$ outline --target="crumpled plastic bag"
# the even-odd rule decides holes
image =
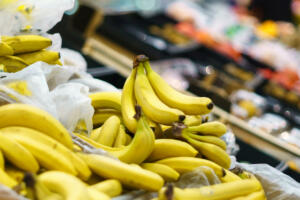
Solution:
[[[237,163],[237,166],[242,168],[243,169],[252,173],[258,178],[262,185],[264,189],[267,199],[274,200],[299,200],[300,198],[300,183],[297,182],[287,175],[269,165],[265,164],[247,164]]]
[[[7,0],[3,1],[0,1],[0,27],[2,27],[0,30],[0,35],[15,35],[27,33],[38,34],[45,33],[49,30],[62,19],[64,12],[70,9],[74,6],[74,0]]]
[[[27,198],[25,198],[19,195],[15,192],[9,188],[5,186],[0,184],[0,200],[27,200]]]

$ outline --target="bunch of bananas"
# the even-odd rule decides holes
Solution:
[[[45,62],[49,64],[56,64],[61,65],[59,52],[44,50],[48,47],[52,45],[52,41],[48,38],[36,35],[21,35],[17,36],[0,36],[0,71],[9,72],[15,72],[19,71],[32,64],[36,62],[41,61]]]
[[[85,126],[79,123],[76,131],[69,133],[62,124],[46,112],[30,105],[20,104],[9,104],[0,107],[0,183],[14,190],[30,199],[64,200],[103,200],[118,196],[132,189],[141,189],[157,193],[157,199],[203,199],[207,200],[248,199],[266,199],[260,182],[252,175],[241,170],[229,171],[230,159],[225,150],[227,146],[219,137],[226,132],[226,128],[221,122],[203,122],[201,115],[209,113],[212,109],[213,105],[209,98],[188,96],[173,89],[157,74],[151,69],[148,59],[144,56],[138,56],[134,62],[134,67],[131,74],[126,81],[122,92],[103,92],[90,94],[91,101],[95,111],[93,118],[95,129],[88,135],[85,130]],[[204,187],[184,189],[172,186],[172,183],[178,180],[182,174],[203,166],[211,168],[222,183]],[[97,149],[105,150],[109,155],[95,153]]]

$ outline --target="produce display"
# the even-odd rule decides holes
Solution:
[[[84,123],[78,123],[77,129],[71,133],[54,117],[44,110],[28,104],[13,103],[0,106],[0,187],[6,187],[29,199],[53,200],[66,199],[70,200],[83,199],[110,199],[138,189],[154,193],[151,199],[205,199],[209,200],[246,199],[266,199],[265,194],[260,182],[254,175],[239,168],[234,168],[230,170],[231,162],[230,156],[226,153],[226,144],[220,137],[226,133],[226,127],[223,123],[216,121],[210,121],[204,116],[213,110],[213,103],[209,98],[192,96],[178,91],[169,86],[151,67],[148,58],[141,54],[134,59],[132,72],[125,82],[122,92],[99,92],[90,94],[91,103],[95,111],[93,118],[94,129],[89,134]],[[3,42],[5,48],[12,49],[8,51],[1,50],[3,60],[0,64],[11,72],[11,62],[6,60],[16,57],[23,59],[27,65],[39,60],[52,63],[59,63],[59,56],[52,60],[45,60],[52,56],[45,56],[40,53],[49,51],[45,50],[38,51],[47,47],[51,42],[41,44],[42,37],[36,36],[16,36],[14,42]],[[195,187],[191,188],[179,187],[176,183],[181,177],[199,167],[208,178],[213,174],[218,183],[201,187]],[[18,41],[30,41],[29,45]],[[27,53],[22,56],[18,53]]]

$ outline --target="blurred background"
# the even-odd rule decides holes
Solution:
[[[230,126],[230,131],[236,135],[237,145],[233,145],[230,150],[235,154],[240,161],[252,163],[269,163],[300,182],[300,4],[300,0],[180,0],[176,1],[166,0],[78,0],[73,8],[64,14],[63,20],[52,29],[53,33],[59,32],[63,39],[63,47],[81,51],[88,62],[88,71],[95,77],[109,82],[121,89],[131,69],[133,56],[139,54],[146,54],[152,61],[152,66],[174,87],[179,90],[185,90],[200,96],[207,96],[213,99],[216,106],[213,113],[214,117],[219,118]]]

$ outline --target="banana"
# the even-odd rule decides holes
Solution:
[[[144,66],[147,72],[147,76],[149,81],[155,92],[163,103],[170,107],[178,109],[182,111],[186,114],[193,115],[200,115],[207,114],[212,111],[213,105],[212,100],[206,97],[198,97],[186,95],[178,91],[173,88],[166,82],[154,71],[152,69],[148,60],[144,62]]]
[[[137,188],[152,191],[157,191],[163,186],[164,182],[162,178],[158,175],[154,173],[147,170],[142,169],[131,166],[130,165],[108,157],[99,155],[78,153],[85,161],[92,170],[92,171],[98,175],[106,178],[117,179],[123,184],[129,187]]]
[[[12,48],[4,42],[0,42],[0,56],[10,56],[14,54],[14,52]]]
[[[172,108],[169,107],[159,100],[152,88],[144,70],[143,64],[144,63],[140,62],[137,67],[137,73],[135,82],[134,86],[135,86],[134,90],[136,99],[137,99],[137,103],[141,106],[143,111],[147,117],[148,117],[153,121],[162,124],[166,125],[170,125],[174,122],[180,121],[184,119],[184,114],[182,111]]]
[[[7,160],[8,160],[17,167],[23,170],[31,172],[37,172],[39,169],[39,165],[38,163],[30,151],[29,151],[24,147],[20,144],[7,136],[0,131],[0,148],[3,152],[3,153]]]
[[[114,145],[114,147],[120,147],[125,146],[126,142],[127,138],[126,140],[126,135],[125,128],[123,124],[120,124],[120,125],[117,137],[116,138]]]
[[[207,122],[197,126],[190,126],[186,128],[189,132],[194,133],[199,133],[205,135],[211,135],[215,136],[220,137],[225,134],[227,130],[225,125],[223,123],[216,121],[212,121],[214,122]]]
[[[219,200],[230,199],[238,196],[247,195],[260,190],[261,187],[258,181],[254,180],[242,180],[233,182],[217,184],[210,186],[206,186],[199,188],[189,188],[183,189],[170,187],[161,189],[159,193],[159,200],[166,200],[170,198],[171,195],[172,199],[181,200],[189,199],[190,200],[197,200],[201,199],[210,200]]]
[[[107,119],[113,115],[114,115],[120,118],[122,117],[121,114],[121,112],[114,109],[99,109],[97,110],[96,110],[93,116],[93,125],[103,124]]]
[[[147,159],[150,162],[163,159],[165,158],[174,157],[195,157],[198,153],[198,151],[193,147],[189,144],[183,141],[172,139],[156,139],[155,142],[153,151]]]
[[[116,116],[112,116],[106,120],[101,128],[99,136],[96,139],[97,142],[104,145],[112,147],[117,136],[119,130],[120,124],[120,119]]]
[[[121,99],[121,106],[122,116],[124,123],[126,127],[130,132],[135,133],[136,131],[137,121],[134,117],[136,113],[135,108],[136,103],[134,93],[134,86],[137,68],[138,67],[134,67],[130,75],[127,79],[123,87],[123,89]]]
[[[101,128],[103,127],[99,127],[91,131],[91,133],[89,137],[91,139],[95,141],[97,140],[101,132]]]
[[[60,56],[59,52],[45,50],[41,50],[36,52],[26,53],[17,55],[17,57],[18,57],[25,61],[26,64],[27,62],[27,65],[30,65],[36,62],[41,61],[50,64],[55,61],[57,61],[60,57]]]
[[[8,127],[6,128],[0,129],[0,132],[10,138],[16,141],[26,148],[26,149],[30,151],[40,164],[47,169],[64,171],[77,176],[77,172],[70,159],[70,155],[65,153],[63,149],[68,150],[64,146],[48,136],[47,136],[42,133],[32,129],[21,127]]]
[[[95,109],[104,108],[114,109],[118,111],[121,111],[121,92],[97,92],[99,93],[94,93],[89,95],[90,98],[92,102],[92,105]]]
[[[187,143],[188,142],[194,147],[203,155],[208,159],[218,164],[227,169],[230,167],[231,161],[231,160],[228,154],[223,149],[216,145],[198,141],[189,137],[188,135],[184,134],[181,136],[186,139]]]
[[[232,182],[235,181],[242,180],[239,176],[230,171],[226,169],[224,169],[225,171],[225,176],[221,177],[220,176],[220,180],[222,181],[222,183]]]
[[[1,152],[1,147],[0,149],[0,169],[4,169],[5,165],[5,162],[2,151]]]
[[[197,140],[201,142],[205,142],[208,143],[213,144],[220,147],[221,148],[226,151],[227,146],[225,140],[224,142],[221,138],[214,136],[204,136],[193,134],[188,134],[189,137],[193,139]]]
[[[227,174],[226,173],[222,167],[215,163],[211,161],[204,159],[200,158],[188,157],[175,157],[171,158],[167,158],[162,160],[160,160],[155,163],[164,164],[172,168],[178,172],[181,173],[183,173],[191,171],[198,167],[202,166],[206,166],[212,168],[215,172],[218,177],[223,177]]]
[[[102,181],[96,184],[90,186],[90,188],[92,188],[98,191],[106,194],[111,197],[119,196],[122,192],[122,186],[120,182],[116,179],[107,179],[109,180]]]
[[[7,174],[8,175],[20,184],[23,181],[25,172],[21,170],[18,168],[14,167],[10,165],[9,165],[5,167],[5,171]]]
[[[254,192],[246,196],[238,197],[231,199],[232,200],[264,200],[266,199],[265,194],[263,190],[259,190],[261,191]]]
[[[4,57],[0,57],[0,63],[5,66],[7,72],[8,72],[12,73],[17,72],[23,69],[28,66],[26,62],[22,59],[15,56],[2,56]]]
[[[88,196],[89,195],[91,200],[110,200],[111,198],[107,195],[92,188],[87,188],[88,192]]]
[[[40,109],[30,105],[22,104],[8,104],[0,107],[0,114],[1,118],[0,123],[0,129],[9,126],[21,126],[34,129],[39,131],[53,138],[63,144],[71,150],[73,146],[72,139],[69,133],[59,121],[46,112]]]
[[[68,200],[92,200],[88,194],[88,189],[84,183],[79,179],[74,176],[71,175],[60,171],[48,171],[43,173],[38,176],[38,181],[39,181],[43,184],[52,192],[58,193],[59,194],[63,196],[63,199]]]
[[[186,117],[184,121],[184,124],[187,126],[196,126],[202,124],[202,116],[198,115],[186,115]]]
[[[130,144],[132,140],[132,137],[128,134],[126,134],[126,141],[125,146]]]
[[[175,181],[180,177],[179,173],[172,168],[166,165],[161,164],[157,163],[144,163],[140,165],[142,166],[141,167],[145,169],[153,172],[156,173],[162,177],[166,181],[171,181],[169,182]]]
[[[52,41],[48,38],[36,35],[21,35],[17,36],[2,36],[2,41],[4,42],[12,48],[15,54],[25,53],[32,52],[47,48],[48,47],[52,45]]]
[[[10,188],[12,188],[16,186],[17,186],[18,183],[12,178],[2,169],[0,169],[0,185],[2,184]]]

